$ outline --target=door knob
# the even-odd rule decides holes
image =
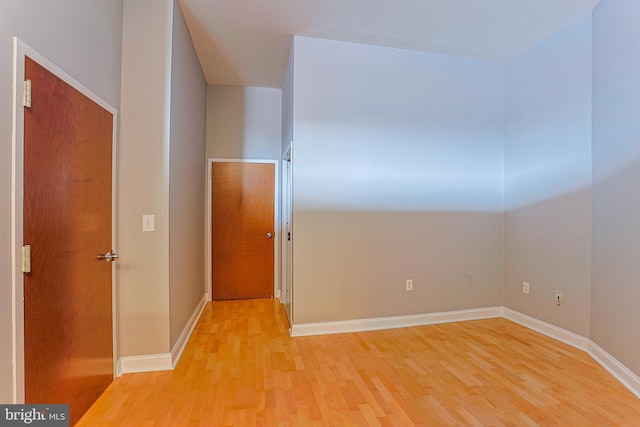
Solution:
[[[273,236],[274,235],[270,232],[266,232],[268,233],[266,235],[267,239],[271,239]]]
[[[99,260],[103,260],[107,262],[111,262],[116,261],[119,259],[119,255],[112,250],[111,252],[106,252],[105,254],[101,254],[97,255],[97,259]]]

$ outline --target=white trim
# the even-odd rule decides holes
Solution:
[[[413,315],[338,321],[301,324],[293,324],[290,331],[292,336],[303,336],[342,333],[369,331],[436,324],[501,317],[501,307],[488,307],[483,308]]]
[[[171,352],[172,367],[175,368],[188,342],[199,319],[207,304],[207,295],[205,294],[199,302],[175,344]]]
[[[280,282],[280,251],[282,228],[281,228],[279,211],[280,197],[279,185],[280,171],[280,160],[251,159],[207,158],[207,163],[207,211],[206,260],[206,284],[207,288],[206,290],[208,301],[211,301],[212,295],[212,267],[211,263],[212,257],[211,250],[212,240],[211,242],[212,192],[211,184],[212,182],[212,166],[214,162],[241,163],[249,163],[274,164],[274,209],[273,228],[275,235],[273,240],[274,248],[274,264],[273,269],[274,273],[273,290],[273,295],[275,296],[277,287]]]
[[[572,332],[548,323],[534,318],[505,307],[503,307],[503,317],[507,319],[559,341],[584,351],[587,351],[589,346],[589,340],[582,336]]]
[[[634,373],[612,356],[594,342],[590,341],[589,343],[588,354],[597,362],[602,366],[621,383],[640,399],[640,377]]]
[[[293,140],[291,140],[282,158],[280,189],[281,199],[281,222],[280,227],[282,236],[280,249],[281,253],[281,274],[280,279],[281,301],[289,307],[285,311],[290,324],[293,322],[293,260],[293,241],[292,243],[293,230]]]
[[[170,353],[164,353],[162,354],[155,354],[139,356],[132,356],[122,357],[118,360],[117,369],[118,377],[124,374],[133,373],[173,370],[172,357]]]
[[[112,163],[112,245],[111,249],[117,249],[116,233],[117,167],[117,119],[117,109],[108,103],[43,56],[16,37],[13,37],[13,103],[12,158],[11,212],[12,218],[12,314],[13,324],[12,329],[13,403],[23,403],[25,398],[24,393],[24,311],[23,307],[24,283],[22,270],[23,220],[24,184],[23,180],[24,168],[24,108],[22,104],[25,57],[29,57],[113,115]],[[113,370],[114,378],[117,373],[116,359],[118,352],[117,304],[117,273],[114,264],[112,270],[112,292]]]
[[[205,294],[207,297],[207,301],[212,301],[212,241],[212,166],[213,160],[210,158],[207,159],[206,186],[205,184],[206,192],[206,198],[207,202],[206,209],[206,216],[205,220],[206,224],[205,228],[206,232],[205,245],[206,262],[205,263]]]
[[[634,373],[590,339],[584,337],[564,329],[507,308],[503,306],[503,317],[537,332],[586,352],[598,363],[602,366],[623,385],[631,391],[636,397],[640,398],[640,377]]]
[[[11,193],[12,207],[11,211],[12,217],[12,321],[12,367],[13,403],[24,403],[25,396],[24,383],[24,309],[23,305],[24,291],[24,285],[23,274],[20,267],[22,263],[21,254],[21,249],[23,245],[23,190],[24,186],[23,179],[24,157],[23,147],[24,137],[24,112],[21,105],[23,94],[24,66],[25,48],[24,44],[14,37],[13,42],[13,114],[12,145],[12,178]]]

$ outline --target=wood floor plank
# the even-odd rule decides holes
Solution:
[[[289,323],[277,299],[212,302],[208,304],[177,366],[173,371],[130,374],[117,378],[79,422],[77,426],[213,426],[252,427],[386,426],[399,427],[451,425],[464,426],[640,426],[640,401],[587,354],[502,318],[370,332],[291,338],[288,334]]]

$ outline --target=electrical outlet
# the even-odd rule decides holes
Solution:
[[[530,283],[528,282],[522,282],[522,292],[525,294],[529,295],[530,287]]]
[[[411,279],[407,279],[405,283],[405,290],[408,291],[412,291],[413,289],[413,280]]]
[[[556,305],[561,305],[563,302],[563,292],[561,291],[556,290],[555,293],[555,299]]]

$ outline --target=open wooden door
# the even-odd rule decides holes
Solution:
[[[214,300],[274,297],[274,209],[275,165],[270,163],[213,162],[212,169],[212,295]]]
[[[31,81],[31,107],[24,110],[24,199],[23,242],[31,247],[31,272],[24,274],[25,403],[69,403],[72,426],[113,380],[112,265],[103,255],[112,249],[112,171],[113,115],[34,61],[26,57],[25,78]]]

